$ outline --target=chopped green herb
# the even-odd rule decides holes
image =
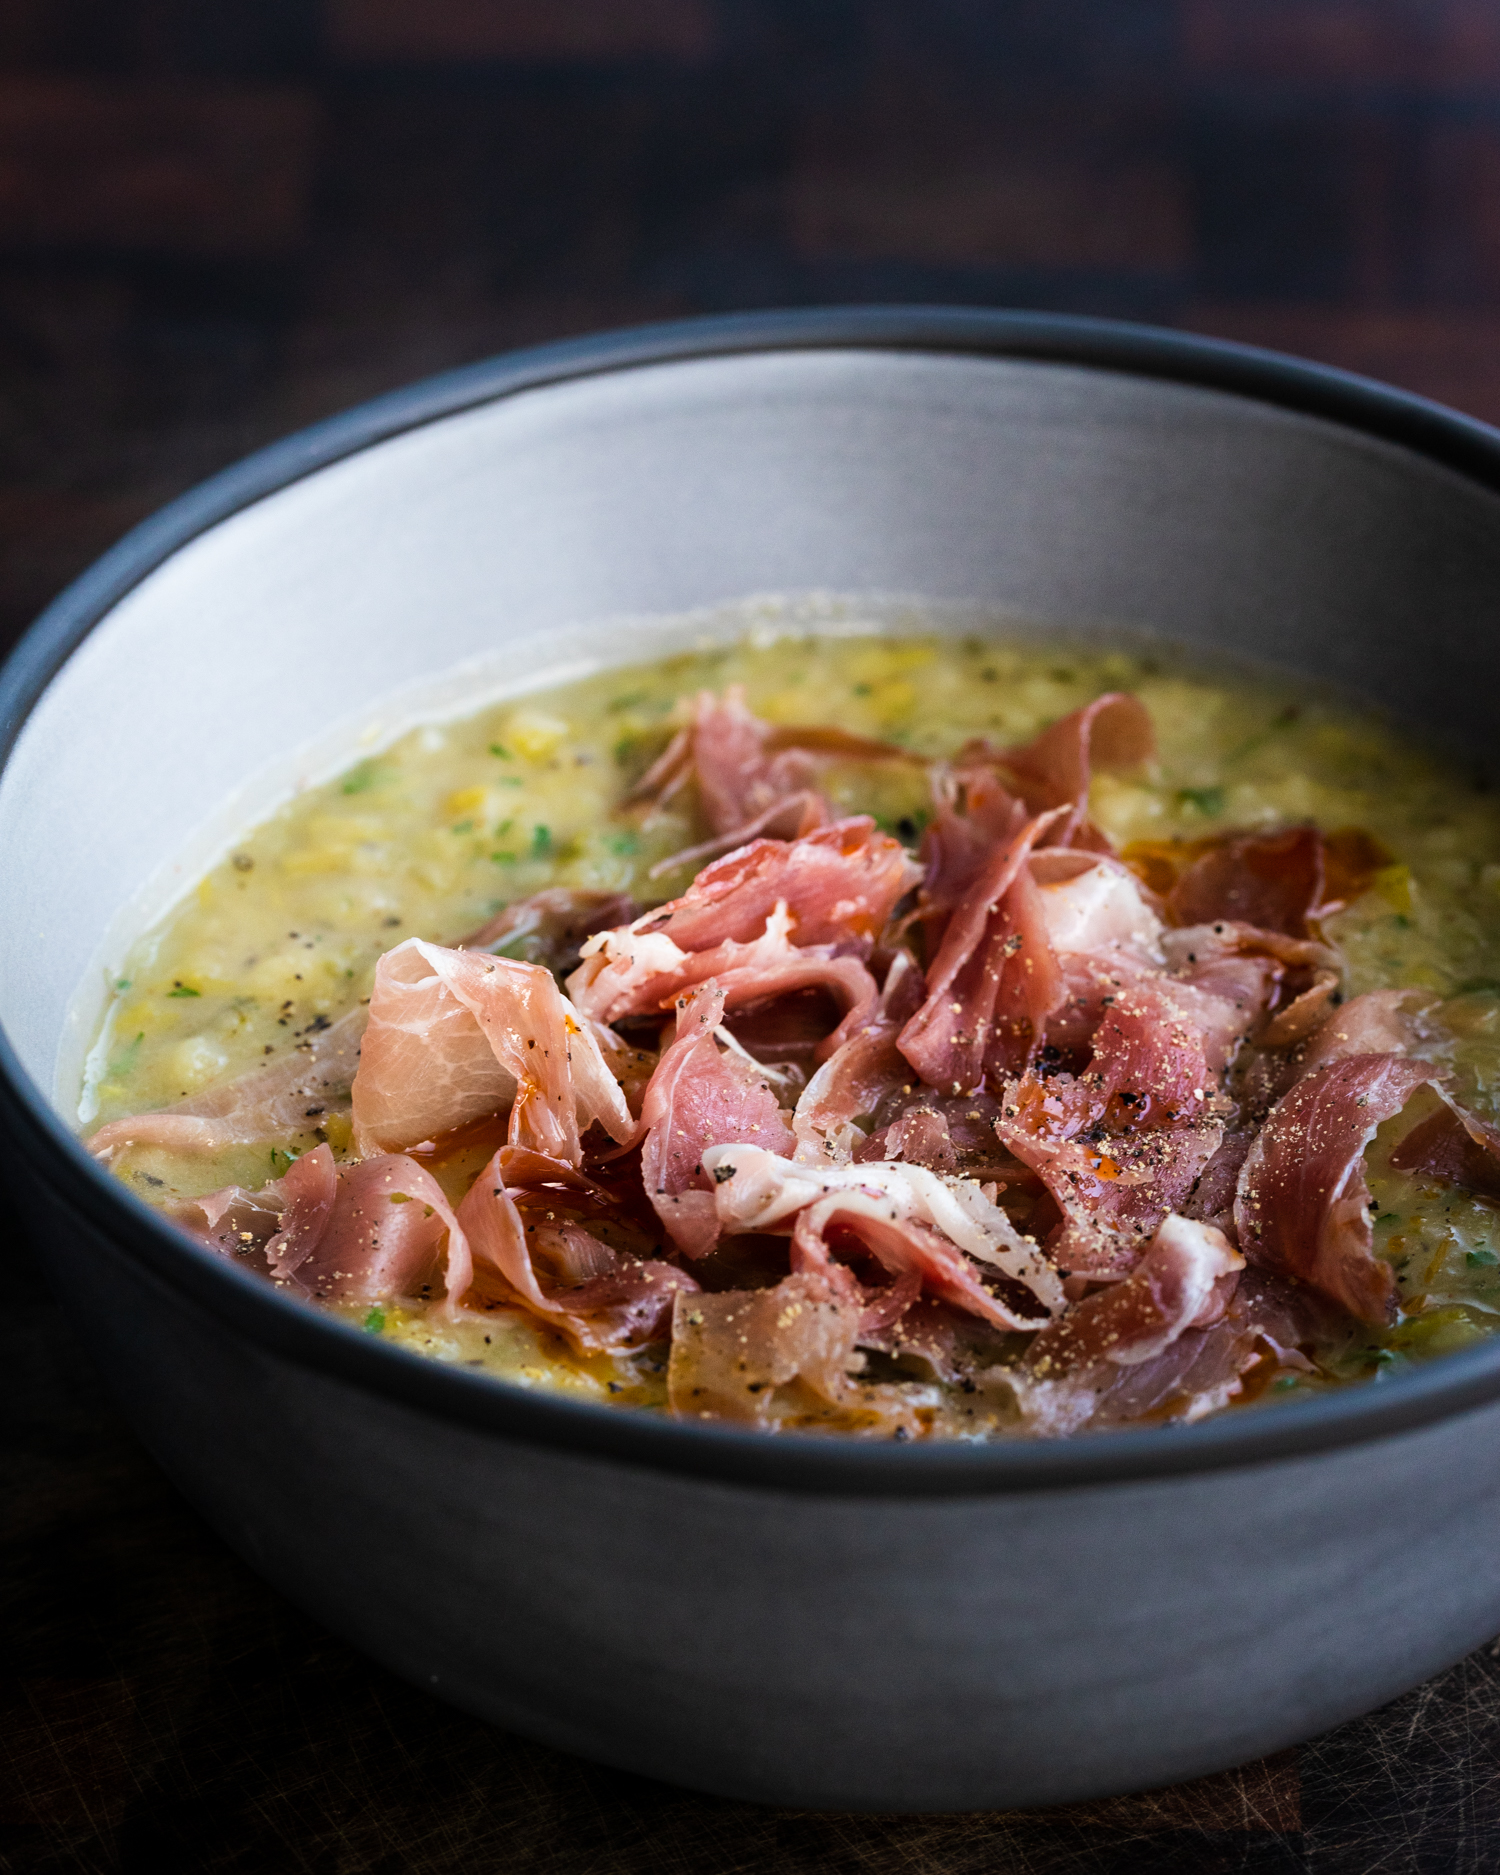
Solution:
[[[1298,1385],[1298,1378],[1293,1375],[1283,1375],[1275,1380],[1272,1384],[1272,1390],[1280,1392],[1291,1390]]]
[[[456,835],[462,835],[473,831],[474,825],[472,818],[453,825],[450,831]]]
[[[1494,1267],[1500,1264],[1500,1255],[1485,1246],[1466,1253],[1466,1261],[1468,1265],[1476,1267]]]
[[[115,981],[114,988],[117,993],[123,993],[127,991],[131,988],[131,979],[125,978],[120,978]]]
[[[176,982],[171,990],[166,994],[171,998],[200,998],[201,992],[195,988]]]
[[[489,745],[489,752],[502,760],[510,760],[514,759],[510,752],[501,744],[496,742]]]
[[[625,832],[608,835],[604,844],[613,853],[623,857],[632,855],[638,852],[640,843],[637,835],[632,832]]]
[[[129,1075],[135,1069],[144,1037],[144,1032],[139,1032],[108,1064],[106,1072],[109,1079],[120,1079]]]
[[[649,690],[642,689],[625,693],[611,700],[606,709],[611,713],[620,713],[640,706],[649,700]]]
[[[857,683],[852,686],[852,691],[854,695],[864,697],[868,696],[872,694],[873,686],[866,682]]]
[[[278,1148],[272,1148],[270,1152],[270,1160],[273,1170],[277,1172],[285,1172],[296,1161],[299,1155],[289,1150]]]
[[[498,778],[498,785],[519,789],[525,786],[524,778],[517,776],[507,776]]]
[[[385,777],[381,765],[372,760],[358,764],[345,778],[341,785],[341,792],[346,795],[352,795],[364,792],[378,785]]]
[[[1406,915],[1398,912],[1392,915],[1391,922],[1394,926],[1400,929],[1412,929],[1412,919]]]
[[[386,1325],[386,1318],[384,1310],[378,1306],[373,1306],[368,1312],[363,1321],[363,1329],[367,1332],[378,1335],[383,1333]]]
[[[1393,1212],[1385,1212],[1376,1217],[1374,1221],[1377,1226],[1401,1222],[1399,1215]]]
[[[509,851],[498,851],[491,853],[490,858],[493,863],[500,865],[512,865],[518,863],[519,855]]]
[[[546,825],[538,824],[533,827],[531,846],[531,857],[536,858],[551,857],[554,849],[551,831]]]
[[[494,829],[494,837],[502,838],[513,828],[514,822],[513,817],[499,822]]]
[[[1178,800],[1182,805],[1192,807],[1205,816],[1215,817],[1224,813],[1226,802],[1225,788],[1218,786],[1178,789]]]

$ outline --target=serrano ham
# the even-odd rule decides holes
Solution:
[[[909,751],[830,727],[775,727],[754,716],[745,705],[743,686],[730,686],[723,699],[702,691],[693,704],[692,719],[628,796],[626,805],[646,800],[662,806],[690,780],[696,780],[699,806],[714,835],[709,841],[671,856],[651,869],[655,877],[689,863],[698,864],[762,834],[795,840],[827,824],[832,818],[826,801],[815,785],[820,768],[829,760],[922,763]]]
[[[88,1137],[88,1149],[106,1163],[127,1146],[155,1146],[196,1154],[214,1153],[235,1146],[291,1137],[316,1130],[328,1113],[346,1108],[368,1016],[362,1007],[302,1037],[288,1058],[154,1112],[108,1122]]]
[[[1356,1054],[1331,1062],[1298,1082],[1273,1110],[1249,1152],[1238,1182],[1234,1213],[1239,1246],[1252,1262],[1303,1281],[1368,1324],[1383,1326],[1393,1316],[1395,1287],[1392,1269],[1374,1256],[1369,1193],[1362,1156],[1380,1124],[1401,1111],[1416,1088],[1438,1078],[1432,1065],[1387,1054]]]
[[[1044,924],[1040,894],[1026,866],[1033,849],[1066,810],[1054,809],[1029,821],[1004,845],[995,849],[953,914],[927,978],[927,1000],[901,1031],[898,1046],[923,1081],[956,1094],[976,1086],[987,1072],[1003,1072],[1026,1060],[1039,1044],[1045,1020],[1064,1000],[1063,982]]]
[[[551,973],[540,965],[439,947],[413,938],[384,955],[377,966],[360,1064],[351,1089],[356,1143],[364,1152],[412,1146],[510,1108],[510,1140],[577,1165],[581,1156],[581,1134],[596,1121],[617,1141],[630,1137],[635,1127],[618,1083],[605,1063],[597,1030],[562,996]]]
[[[642,1123],[646,1130],[640,1165],[645,1192],[675,1246],[690,1258],[705,1255],[716,1243],[720,1231],[712,1181],[702,1162],[706,1147],[733,1141],[757,1144],[776,1154],[790,1154],[795,1139],[783,1120],[776,1092],[759,1065],[734,1048],[721,1048],[715,1038],[724,1010],[725,990],[710,981],[683,998],[678,1005],[676,1037],[664,1052],[643,1099]]]
[[[514,1302],[564,1335],[582,1353],[639,1345],[663,1334],[676,1296],[698,1291],[693,1277],[667,1262],[623,1254],[605,1243],[556,1203],[523,1214],[515,1188],[519,1184],[593,1196],[599,1189],[568,1165],[531,1152],[502,1147],[481,1172],[459,1208],[459,1220],[478,1263],[495,1271],[504,1280],[500,1298]]]
[[[866,1211],[874,1200],[884,1220],[893,1225],[915,1224],[942,1237],[991,1272],[1030,1292],[1026,1315],[997,1298],[1012,1327],[1036,1326],[1062,1307],[1062,1283],[1035,1243],[1021,1236],[1007,1216],[973,1180],[943,1179],[925,1168],[897,1163],[864,1163],[839,1166],[802,1166],[755,1146],[720,1145],[702,1154],[702,1165],[712,1179],[720,1224],[726,1230],[763,1232],[786,1226],[809,1206],[842,1196],[854,1210]],[[909,1252],[914,1260],[921,1254],[918,1245]]]

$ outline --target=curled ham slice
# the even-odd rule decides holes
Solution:
[[[1429,1116],[1420,1120],[1391,1153],[1390,1164],[1397,1169],[1459,1186],[1488,1199],[1500,1199],[1500,1129],[1463,1108],[1439,1089],[1434,1089],[1440,1102]]]
[[[156,1146],[198,1154],[216,1153],[229,1147],[294,1136],[315,1130],[328,1111],[342,1106],[356,1073],[367,1017],[364,1009],[355,1009],[305,1040],[283,1061],[242,1076],[158,1112],[108,1122],[89,1136],[87,1149],[106,1162],[126,1146]]]
[[[468,1241],[441,1188],[429,1172],[405,1155],[383,1154],[343,1167],[336,1166],[329,1147],[324,1143],[295,1162],[285,1175],[256,1194],[257,1207],[277,1209],[277,1229],[262,1246],[270,1273],[300,1294],[320,1299],[375,1303],[424,1294],[442,1280],[449,1314],[471,1283],[472,1265]],[[176,1220],[195,1235],[220,1244],[217,1231],[226,1212],[241,1209],[245,1195],[235,1187],[179,1207]]]
[[[897,1280],[897,1306],[866,1310],[860,1325],[886,1327],[922,1292],[1005,1330],[1036,1328],[1043,1317],[1021,1317],[983,1284],[977,1267],[949,1238],[913,1217],[893,1215],[889,1190],[845,1188],[819,1198],[796,1213],[792,1239],[793,1268],[820,1271],[834,1281],[834,1273],[846,1274],[832,1259],[830,1239],[854,1244],[871,1255]]]
[[[1428,1017],[1434,998],[1418,989],[1372,991],[1356,997],[1329,1015],[1295,1059],[1295,1073],[1301,1079],[1334,1062],[1358,1055],[1408,1055],[1434,1038]]]
[[[669,1263],[621,1255],[572,1220],[537,1226],[530,1235],[506,1175],[530,1185],[553,1185],[585,1193],[597,1188],[566,1164],[532,1152],[506,1147],[497,1151],[465,1197],[457,1215],[477,1260],[501,1274],[510,1299],[566,1336],[581,1353],[638,1345],[661,1335],[676,1296],[698,1291],[694,1278]],[[544,1256],[573,1280],[543,1284],[535,1265],[535,1256]]]
[[[728,939],[700,952],[683,952],[665,931],[643,929],[644,921],[590,941],[581,966],[568,983],[580,1010],[600,1024],[664,1010],[692,988],[712,979],[724,994],[726,1007],[741,1008],[812,988],[828,991],[843,1014],[838,1026],[814,1050],[815,1058],[826,1059],[863,1020],[876,1001],[876,984],[859,956],[841,953],[831,945],[796,946],[791,939],[796,922],[788,906],[780,901],[771,908],[761,935],[749,942]]]
[[[1240,1261],[1215,1231],[1194,1243],[1185,1231],[1205,1229],[1174,1217],[1165,1221],[1135,1276],[1092,1297],[1033,1343],[1020,1368],[1008,1375],[1028,1432],[1041,1437],[1063,1436],[1087,1426],[1118,1425],[1152,1414],[1190,1422],[1224,1406],[1241,1393],[1246,1370],[1268,1358],[1279,1366],[1307,1372],[1312,1366],[1295,1344],[1299,1338],[1315,1339],[1327,1327],[1309,1296],[1252,1270],[1231,1267]],[[1057,1331],[1075,1324],[1076,1340]],[[1187,1319],[1199,1297],[1202,1304],[1192,1320]]]
[[[1004,750],[999,759],[1015,779],[1028,811],[1034,815],[1060,806],[1068,811],[1055,836],[1057,845],[1077,845],[1109,852],[1109,842],[1087,821],[1088,797],[1093,768],[1129,770],[1155,758],[1156,742],[1149,712],[1134,694],[1108,692],[1059,720],[1028,744]]]
[[[1232,837],[1211,847],[1185,869],[1172,888],[1168,903],[1173,922],[1179,925],[1211,924],[1218,921],[1238,921],[1300,939],[1309,937],[1308,924],[1329,907],[1324,907],[1325,861],[1323,836],[1313,827],[1298,827],[1275,833]]]
[[[1024,1081],[1007,1090],[1003,1115],[994,1128],[1001,1142],[1042,1180],[1062,1216],[1047,1244],[1053,1263],[1072,1274],[1107,1279],[1132,1270],[1145,1243],[1167,1214],[1181,1209],[1220,1147],[1224,1124],[1216,1117],[1110,1135],[1086,1120],[1097,1109],[1093,1096],[1067,1076],[1043,1083]]]
[[[1432,1065],[1386,1054],[1356,1054],[1334,1061],[1299,1081],[1274,1108],[1248,1154],[1237,1185],[1234,1216],[1240,1248],[1252,1262],[1303,1281],[1362,1321],[1381,1326],[1392,1317],[1395,1278],[1389,1266],[1375,1257],[1363,1154],[1380,1124],[1402,1110],[1416,1088],[1438,1078]]]
[[[1002,1072],[1022,1064],[1040,1040],[1044,1020],[1064,1000],[1063,980],[1046,934],[1039,891],[1026,867],[1032,851],[1065,810],[1054,809],[1027,822],[1006,845],[995,848],[949,921],[940,949],[927,974],[927,999],[902,1030],[898,1046],[924,1082],[955,1093],[977,1086],[987,1071]]]
[[[940,948],[951,914],[968,893],[996,847],[1009,845],[1029,818],[1022,803],[1013,796],[991,768],[981,764],[972,767],[942,766],[934,771],[935,815],[923,834],[920,850],[923,868],[918,915],[926,935],[927,955],[935,955]]]
[[[1033,1292],[1040,1312],[1028,1318],[1009,1312],[1009,1326],[1032,1326],[1062,1308],[1061,1282],[1034,1242],[1023,1237],[975,1181],[940,1177],[923,1167],[887,1162],[805,1167],[755,1146],[724,1145],[708,1148],[701,1162],[712,1179],[721,1227],[730,1232],[763,1232],[785,1226],[807,1207],[843,1193],[877,1201],[891,1224],[913,1223],[942,1236],[972,1258]]]
[[[754,716],[745,705],[743,686],[730,686],[722,700],[707,691],[697,695],[691,720],[627,798],[627,803],[646,800],[663,805],[691,779],[696,779],[700,806],[714,837],[702,845],[674,855],[653,868],[653,877],[685,863],[700,862],[760,834],[793,839],[812,832],[832,819],[826,801],[814,784],[821,764],[829,759],[918,762],[908,751],[829,727],[775,727]]]
[[[1160,1354],[1188,1328],[1208,1326],[1223,1315],[1244,1261],[1220,1231],[1170,1213],[1160,1221],[1136,1268],[1124,1280],[1084,1298],[1037,1335],[1028,1347],[1025,1366],[1036,1378],[1091,1378],[1107,1370],[1107,1364],[1138,1365]]]
[[[1183,981],[1232,1002],[1257,1016],[1273,1007],[1286,986],[1309,985],[1255,1034],[1256,1045],[1280,1049],[1303,1039],[1323,1020],[1338,989],[1340,977],[1338,955],[1326,946],[1232,919],[1171,930],[1163,934],[1163,949],[1173,974]]]
[[[509,904],[486,923],[461,941],[456,948],[486,951],[544,965],[558,976],[576,968],[580,948],[592,934],[626,923],[638,915],[639,906],[627,895],[579,891],[571,888],[549,888]]]
[[[606,1064],[595,1031],[560,992],[550,972],[541,966],[410,940],[384,955],[377,966],[361,1060],[352,1090],[356,1144],[363,1153],[413,1145],[510,1108],[510,1141],[576,1164],[581,1157],[580,1134],[596,1121],[616,1140],[626,1140],[635,1128],[619,1086]]]
[[[640,1165],[645,1191],[676,1248],[691,1257],[706,1255],[718,1240],[720,1224],[711,1181],[701,1161],[709,1145],[735,1141],[758,1144],[775,1154],[790,1153],[795,1142],[783,1119],[776,1092],[757,1063],[732,1048],[721,1049],[715,1037],[724,1010],[725,991],[710,981],[679,1000],[676,1037],[663,1053],[642,1103],[643,1145]]]
[[[897,1047],[897,1038],[923,998],[923,979],[911,957],[905,951],[895,953],[877,1004],[817,1070],[799,1097],[791,1126],[796,1138],[795,1157],[808,1163],[846,1162],[865,1135],[858,1123],[862,1116],[870,1116],[888,1092],[911,1081],[911,1069]]]
[[[1151,894],[1135,874],[1113,857],[1060,847],[1048,847],[1033,851],[1029,862],[1049,943],[1060,957],[1076,954],[1133,961],[1137,966],[1160,967],[1164,962],[1163,942],[1165,928]]]
[[[309,1248],[306,1234],[298,1240],[295,1220],[283,1214],[283,1236],[298,1259],[291,1277],[299,1288],[315,1296],[375,1302],[420,1292],[442,1269],[448,1313],[471,1284],[472,1264],[468,1242],[440,1186],[430,1173],[405,1154],[389,1154],[338,1168],[336,1196],[323,1229]],[[317,1194],[309,1193],[309,1209],[317,1204]],[[309,1225],[316,1227],[315,1209]]]
[[[677,1417],[767,1426],[777,1389],[798,1380],[819,1399],[836,1406],[849,1401],[861,1307],[855,1296],[830,1286],[818,1273],[794,1273],[771,1289],[678,1297],[674,1309],[668,1381],[669,1403]]]
[[[684,895],[647,913],[627,928],[634,934],[667,933],[681,950],[695,953],[728,941],[747,942],[758,935],[778,903],[789,908],[793,938],[798,945],[832,944],[865,951],[884,927],[899,899],[915,884],[919,873],[898,842],[877,831],[870,817],[852,817],[792,841],[756,839],[702,869]],[[585,946],[585,963],[621,932],[615,930]]]

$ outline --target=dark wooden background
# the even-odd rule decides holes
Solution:
[[[873,299],[956,301],[1118,314],[1279,346],[1384,377],[1500,420],[1500,0],[0,0],[0,643],[118,534],[170,496],[260,443],[385,388],[511,346],[625,322],[732,308]],[[1269,1762],[1183,1789],[1045,1814],[942,1819],[809,1817],[719,1803],[581,1764],[458,1717],[353,1656],[260,1585],[200,1524],[133,1441],[36,1275],[46,1246],[10,1245],[0,1326],[4,1505],[0,1870],[180,1875],[461,1875],[494,1870],[586,1875],[1074,1875],[1305,1871],[1310,1875],[1488,1875],[1500,1867],[1500,1659],[1487,1649],[1390,1709]]]

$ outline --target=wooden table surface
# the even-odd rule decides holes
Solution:
[[[592,0],[0,0],[0,645],[113,538],[166,499],[256,445],[382,389],[510,346],[636,320],[761,305],[887,298],[1023,305],[1146,319],[1303,352],[1500,419],[1500,7],[1460,0]],[[372,1667],[288,1606],[224,1549],[143,1454],[36,1275],[46,1249],[8,1245],[0,1329],[5,1602],[0,1774],[0,1875],[480,1875],[773,1875],[1085,1875],[1303,1871],[1316,1875],[1490,1875],[1500,1867],[1500,1654],[1488,1648],[1381,1712],[1269,1761],[1187,1787],[1058,1811],[945,1818],[807,1816],[720,1802],[590,1766],[483,1727]]]

